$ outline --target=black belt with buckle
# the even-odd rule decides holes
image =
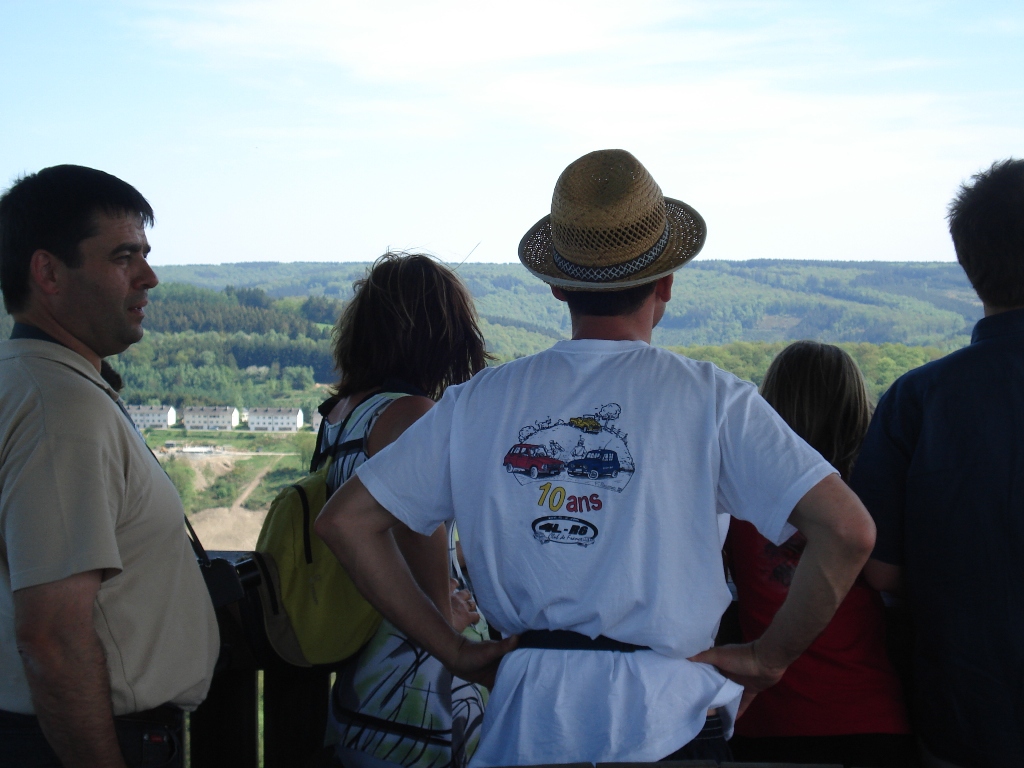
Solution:
[[[173,705],[166,704],[154,709],[114,717],[114,724],[121,750],[127,764],[144,768],[183,766],[184,730],[183,710]]]
[[[613,651],[630,653],[643,650],[650,650],[650,647],[620,641],[601,635],[595,638],[569,630],[527,630],[520,635],[517,649],[532,648],[567,650]]]
[[[166,704],[154,709],[114,717],[114,727],[121,751],[127,765],[133,768],[176,768],[183,765],[183,711],[174,705]],[[0,743],[7,739],[0,754],[0,766],[17,766],[44,757],[52,764],[59,762],[49,745],[35,715],[30,715],[0,711],[0,731],[4,732]]]

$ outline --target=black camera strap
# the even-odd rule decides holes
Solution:
[[[205,569],[212,568],[212,562],[187,516],[183,514],[184,523],[187,529],[187,536],[199,563]],[[119,396],[115,401],[120,410],[126,418],[162,471],[167,474],[166,470],[148,444],[121,400]]]
[[[187,515],[183,515],[188,534],[188,538],[198,560],[202,566],[207,567],[211,566],[211,560],[189,520]]]
[[[241,600],[245,594],[245,589],[238,575],[235,564],[222,558],[210,558],[187,516],[183,514],[183,518],[187,531],[187,537],[194,552],[214,608],[219,608]],[[158,466],[167,474],[165,469],[156,455],[149,446],[141,432],[136,425],[119,397],[116,401],[119,408],[128,420]]]

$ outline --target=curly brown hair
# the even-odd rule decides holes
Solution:
[[[855,361],[842,348],[813,341],[798,341],[786,347],[774,359],[768,369],[760,390],[762,395],[792,429],[837,469],[844,480],[849,478],[871,419],[872,409],[862,375]]]
[[[341,376],[334,392],[342,396],[379,388],[390,379],[398,379],[421,390],[436,401],[448,386],[467,381],[491,359],[478,324],[472,297],[454,272],[436,260],[424,254],[389,251],[375,261],[364,278],[355,282],[353,298],[344,308],[334,328],[333,357]]]

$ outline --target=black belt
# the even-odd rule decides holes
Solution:
[[[175,725],[180,721],[183,711],[177,706],[170,704],[166,704],[154,709],[127,714],[114,717],[115,722],[141,722],[168,725]],[[0,719],[6,724],[13,726],[19,726],[30,727],[38,724],[37,715],[16,713],[0,710]]]
[[[142,767],[167,767],[183,765],[183,711],[174,705],[166,704],[153,709],[114,717],[114,727],[126,765]],[[0,710],[0,745],[4,746],[0,754],[0,766],[34,764],[41,760],[47,765],[59,763],[43,733],[36,716]]]
[[[115,722],[121,721],[128,722],[136,721],[140,722],[160,724],[169,726],[176,725],[180,722],[184,711],[179,707],[171,704],[165,704],[153,709],[139,712],[116,716],[114,718]]]
[[[432,729],[405,723],[384,719],[349,709],[342,704],[341,685],[334,685],[331,695],[331,700],[334,716],[341,726],[359,731],[367,731],[390,734],[427,744],[452,748],[452,729]],[[365,733],[358,733],[355,740],[350,739],[347,733],[343,739],[345,746],[354,748],[357,741],[365,737]]]
[[[595,638],[591,638],[583,634],[567,630],[529,630],[522,633],[519,638],[518,648],[532,648],[566,650],[582,650],[632,652],[651,649],[649,647],[616,640],[602,635]]]

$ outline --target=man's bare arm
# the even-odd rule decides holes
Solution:
[[[415,532],[399,522],[392,531],[395,540],[414,577],[422,590],[427,594],[450,623],[452,618],[451,591],[449,587],[449,561],[447,532],[443,524],[428,537]],[[397,439],[410,426],[427,412],[435,403],[428,398],[417,396],[407,396],[394,401],[381,414],[370,433],[367,442],[367,455],[372,456]]]
[[[474,643],[457,633],[416,582],[392,535],[392,530],[400,522],[375,500],[357,477],[352,477],[331,497],[315,522],[315,531],[327,544],[352,577],[358,589],[383,615],[437,658],[453,673],[465,679],[491,685],[502,655],[515,648],[516,637],[496,642]]]
[[[857,497],[837,475],[831,475],[820,482],[800,499],[789,520],[808,540],[793,577],[787,598],[762,636],[752,643],[711,648],[697,655],[692,660],[714,664],[726,675],[755,693],[776,683],[789,665],[799,657],[827,625],[861,571],[873,548],[875,533],[873,521]]]
[[[50,744],[66,767],[124,768],[124,762],[114,730],[108,668],[93,622],[93,605],[100,586],[102,572],[97,570],[74,575],[58,581],[17,590],[14,594],[16,638],[40,725]]]
[[[452,623],[452,608],[449,569],[448,538],[446,529],[443,524],[428,537],[413,531],[403,524],[397,521],[391,532],[401,554],[418,585],[431,600],[448,622]]]

